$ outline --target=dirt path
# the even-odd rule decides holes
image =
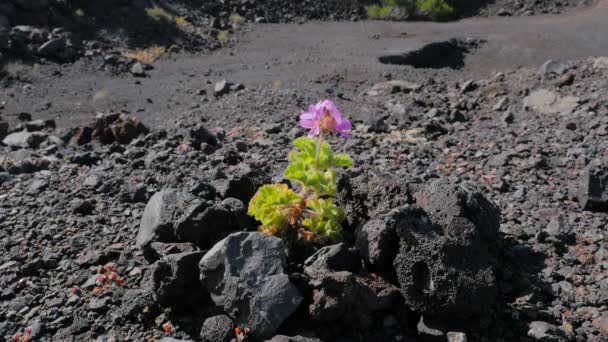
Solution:
[[[295,87],[303,90],[324,88],[323,79],[338,74],[342,82],[376,81],[384,72],[416,74],[418,78],[427,76],[426,71],[414,71],[408,67],[382,64],[378,61],[379,56],[400,54],[417,49],[428,43],[469,37],[488,41],[481,48],[465,57],[463,70],[446,72],[458,78],[471,74],[481,77],[499,70],[518,67],[536,67],[548,59],[565,60],[608,54],[608,1],[603,0],[593,8],[573,12],[563,16],[544,16],[501,18],[475,18],[449,23],[404,23],[371,21],[355,22],[310,22],[302,25],[286,24],[255,25],[250,31],[239,35],[237,44],[210,55],[176,55],[171,60],[159,61],[146,79],[134,79],[130,75],[114,76],[98,68],[99,62],[83,61],[68,66],[47,65],[27,72],[32,85],[19,84],[0,90],[0,98],[7,102],[1,114],[13,122],[15,113],[30,112],[34,118],[55,119],[60,126],[82,124],[95,111],[123,110],[140,115],[151,125],[165,125],[169,119],[166,113],[180,113],[195,107],[205,107],[206,103],[197,92],[202,89],[210,93],[214,82],[224,78],[248,86],[273,86],[278,80],[286,87]]]

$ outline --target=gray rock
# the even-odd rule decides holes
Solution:
[[[230,235],[218,243],[204,255],[199,264],[201,281],[203,285],[209,292],[214,303],[219,306],[236,321],[249,327],[254,338],[267,338],[273,335],[283,321],[292,314],[301,303],[303,299],[296,287],[291,283],[285,271],[286,261],[283,242],[278,238],[255,232],[238,232]]]
[[[529,324],[528,336],[536,341],[547,342],[559,342],[566,341],[564,332],[554,325],[546,322],[540,321],[534,321]]]
[[[153,293],[147,290],[143,289],[128,289],[124,294],[121,301],[121,305],[119,311],[122,317],[129,319],[133,319],[137,321],[141,321],[144,317],[144,310],[146,307],[151,308],[155,305],[153,297]]]
[[[233,331],[234,324],[231,318],[225,315],[220,315],[216,316],[210,317],[205,320],[201,329],[200,335],[201,339],[205,342],[230,342],[234,335],[234,329]]]
[[[90,300],[89,305],[89,310],[93,311],[94,312],[101,312],[106,311],[111,300],[109,297],[97,298],[94,297]]]
[[[385,95],[393,94],[401,92],[408,93],[418,90],[420,87],[420,85],[406,81],[402,80],[389,80],[391,81],[386,81],[375,84],[367,93],[368,96],[372,96]]]
[[[204,294],[198,281],[199,275],[198,264],[203,256],[203,252],[194,251],[167,255],[154,264],[147,280],[156,296],[158,302],[163,305],[168,305],[180,303],[180,308],[186,307],[190,304],[197,303],[197,298]]]
[[[598,57],[593,60],[593,67],[596,69],[608,69],[608,57]]]
[[[579,98],[572,96],[564,96],[552,91],[544,89],[538,89],[523,99],[523,104],[524,108],[531,109],[543,114],[551,114],[567,112],[568,113],[573,111],[578,106]]]
[[[399,289],[375,274],[357,275],[347,271],[341,271],[337,272],[325,269],[320,269],[312,272],[308,269],[307,274],[310,278],[309,286],[313,289],[312,302],[309,306],[310,317],[315,321],[325,324],[329,322],[337,322],[341,325],[360,330],[368,329],[374,323],[374,317],[382,315],[394,305],[399,303]]]
[[[468,340],[467,336],[465,333],[459,332],[448,332],[447,335],[447,342],[467,342]]]
[[[445,342],[446,338],[446,328],[441,324],[432,321],[425,317],[421,317],[417,325],[418,339],[423,342]]]
[[[396,228],[399,223],[409,211],[405,208],[401,207],[386,213],[375,216],[362,226],[356,232],[356,248],[368,267],[373,270],[379,271],[385,273],[391,273],[393,269],[393,262],[399,250],[399,246]]]
[[[178,191],[174,189],[165,189],[154,194],[147,203],[142,216],[136,241],[137,245],[145,248],[152,242],[191,242],[206,248],[236,229],[241,228],[237,226],[242,220],[243,213],[238,211],[226,208],[221,205],[202,200],[188,193]]]
[[[88,215],[92,213],[95,208],[95,206],[93,202],[89,200],[85,200],[76,198],[71,201],[70,202],[70,209],[71,207],[73,213],[83,215]]]
[[[178,339],[170,337],[164,337],[157,341],[162,342],[195,342],[194,340],[190,340]]]
[[[37,54],[42,56],[51,57],[58,57],[62,55],[67,47],[67,42],[65,38],[54,38],[49,40],[40,46],[37,50]]]
[[[242,163],[233,168],[228,171],[228,178],[216,182],[215,186],[222,198],[232,197],[240,200],[244,203],[248,203],[253,196],[262,185],[271,183],[271,179],[269,175],[260,170],[253,169],[253,168],[246,164]]]
[[[477,88],[477,85],[474,80],[467,80],[462,84],[460,88],[460,92],[464,94],[465,93],[469,92]]]
[[[272,338],[272,339],[265,341],[268,342],[324,342],[321,340],[316,338],[312,338],[301,336],[300,335],[294,336],[277,335]]]
[[[214,91],[214,95],[217,97],[223,96],[223,95],[227,94],[230,90],[231,83],[227,82],[224,78],[224,80],[220,81],[215,84]]]
[[[397,233],[400,239],[400,251],[394,263],[398,278],[405,301],[413,310],[439,318],[466,318],[472,315],[484,313],[496,294],[495,280],[490,263],[489,249],[496,240],[500,222],[499,210],[479,193],[460,185],[455,185],[445,180],[437,180],[415,195],[417,202],[422,208],[410,207],[409,212],[397,227]],[[478,299],[471,302],[470,298]]]
[[[136,62],[131,66],[130,70],[131,74],[137,77],[142,77],[146,76],[145,71],[143,66],[140,62]]]
[[[567,65],[563,64],[563,63],[552,60],[548,60],[541,66],[539,72],[543,75],[547,75],[552,74],[561,75],[565,73],[568,69]]]
[[[7,135],[3,140],[3,143],[6,145],[16,147],[21,147],[38,148],[41,143],[47,138],[47,134],[40,132],[29,132],[25,130]]]
[[[574,234],[573,229],[569,222],[568,217],[562,215],[558,215],[551,218],[547,226],[545,227],[544,232],[551,237],[554,237],[560,239],[571,237]]]
[[[497,100],[495,105],[493,106],[493,110],[496,111],[503,111],[507,109],[509,100],[507,96],[503,96]]]
[[[313,274],[320,270],[342,271],[357,272],[360,267],[361,262],[358,255],[344,243],[334,245],[326,246],[320,249],[316,252],[304,262],[304,272],[307,274]]]
[[[203,143],[205,143],[213,147],[217,146],[218,142],[217,137],[206,128],[202,125],[198,125],[190,130],[190,134],[191,142],[193,146],[198,147]]]
[[[592,162],[584,169],[574,185],[573,190],[578,200],[579,205],[583,210],[596,211],[608,211],[608,167],[598,162]]]

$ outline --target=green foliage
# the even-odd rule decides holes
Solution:
[[[248,214],[254,217],[263,224],[265,228],[281,227],[285,226],[293,210],[298,207],[304,199],[284,184],[263,185],[251,200],[249,204]]]
[[[333,203],[333,199],[315,199],[307,202],[307,208],[311,209],[314,213],[302,221],[302,225],[319,236],[325,237],[332,241],[339,241],[341,237],[341,223],[344,219],[344,211]]]
[[[295,184],[299,185],[300,192],[296,193],[284,184],[265,185],[260,188],[250,202],[248,213],[262,223],[260,230],[266,233],[288,238],[294,235],[288,232],[300,232],[305,239],[319,242],[332,241],[338,241],[341,237],[341,224],[344,219],[344,211],[335,205],[331,197],[335,197],[337,192],[336,178],[338,173],[337,168],[344,168],[353,166],[353,160],[345,154],[333,154],[330,145],[326,142],[322,142],[318,147],[318,140],[304,137],[296,139],[293,144],[297,148],[289,154],[289,164],[285,172],[285,177]]]
[[[428,13],[433,20],[441,21],[450,19],[453,13],[453,7],[444,0],[417,0],[417,5],[420,10]]]
[[[393,6],[389,5],[384,5],[384,6],[377,4],[373,4],[368,7],[368,16],[372,19],[380,19],[384,20],[389,18],[391,15],[393,10]]]
[[[147,8],[146,11],[147,16],[155,22],[159,24],[168,25],[166,24],[171,24],[173,21],[173,16],[165,11],[165,10],[157,6],[155,6],[151,8]]]
[[[395,12],[400,13],[394,9],[402,9],[411,16],[421,12],[426,15],[428,15],[431,19],[441,21],[450,19],[454,10],[452,5],[450,5],[450,0],[382,0],[381,3],[372,4],[368,8],[368,16],[372,19],[380,19],[384,20],[389,19],[394,19]],[[395,15],[399,18],[399,14]]]
[[[305,190],[312,189],[319,196],[335,196],[337,189],[335,182],[338,173],[335,168],[345,168],[352,167],[353,163],[351,158],[343,154],[333,154],[330,146],[327,142],[323,142],[319,151],[318,161],[316,156],[317,148],[317,141],[306,137],[302,137],[295,140],[293,144],[298,150],[294,151],[289,154],[289,159],[290,163],[285,172],[286,178],[293,182],[301,185]]]

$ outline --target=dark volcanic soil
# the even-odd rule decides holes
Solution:
[[[295,88],[305,91],[321,92],[339,82],[339,88],[357,88],[360,82],[378,81],[383,73],[390,73],[415,81],[422,81],[430,75],[454,79],[489,75],[493,72],[510,68],[538,66],[548,59],[565,60],[603,55],[608,49],[608,41],[604,38],[608,32],[608,8],[602,3],[593,9],[584,10],[565,16],[471,19],[445,24],[420,23],[360,22],[312,22],[302,25],[255,25],[237,37],[238,41],[233,46],[205,56],[178,53],[166,60],[156,62],[146,78],[134,78],[128,73],[114,75],[112,66],[105,66],[101,57],[85,58],[71,65],[46,64],[33,67],[19,64],[7,66],[7,71],[26,82],[17,82],[0,90],[5,96],[4,112],[10,122],[14,123],[13,113],[28,112],[41,119],[55,119],[61,127],[85,123],[95,111],[123,110],[145,119],[148,125],[167,124],[167,112],[184,113],[195,107],[205,108],[212,96],[213,84],[222,79],[244,84],[248,87],[272,88],[280,83],[280,88]],[[416,70],[408,66],[388,66],[377,62],[379,58],[385,56],[398,56],[432,43],[447,41],[453,38],[486,40],[479,48],[462,55],[462,68],[458,70]],[[431,57],[440,60],[445,57],[440,54]],[[207,95],[199,95],[200,91],[205,91]]]
[[[200,284],[198,262],[216,242],[229,233],[257,228],[243,213],[250,197],[261,182],[281,182],[292,140],[306,132],[297,125],[299,111],[322,98],[334,99],[355,126],[350,140],[331,140],[335,149],[353,156],[355,167],[341,176],[339,201],[346,209],[343,245],[332,246],[303,263],[319,246],[295,253],[283,261],[253,233],[231,235],[233,239],[253,238],[229,253],[213,248],[213,261],[233,252],[232,278],[250,281],[232,295],[239,297],[262,278],[286,275],[297,292],[272,311],[301,300],[297,310],[286,317],[267,316],[274,326],[271,334],[309,337],[275,337],[270,341],[461,341],[464,333],[468,341],[608,341],[608,164],[608,56],[608,28],[608,7],[605,2],[561,16],[474,18],[451,23],[317,22],[244,26],[230,45],[210,54],[177,53],[155,62],[142,78],[104,63],[104,56],[84,57],[71,64],[10,64],[0,92],[0,133],[18,133],[0,145],[0,342],[30,330],[34,341],[231,341],[236,317],[252,313],[223,310]],[[143,249],[136,245],[141,227],[151,222],[149,200],[158,201],[160,191],[169,210],[166,227],[214,227],[217,231],[197,241],[167,238]],[[462,284],[466,298],[444,295]],[[101,289],[100,275],[119,277]],[[395,64],[414,60],[432,68]],[[253,251],[246,243],[259,243],[268,248]],[[123,116],[120,112],[139,118],[147,128]],[[223,277],[206,273],[207,285]],[[264,267],[253,267],[272,263],[272,274]],[[92,128],[83,128],[97,115]],[[270,293],[282,300],[285,292]]]

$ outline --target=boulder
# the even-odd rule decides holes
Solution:
[[[313,270],[309,268],[307,274],[310,278],[309,286],[313,289],[312,302],[309,306],[309,312],[311,319],[324,324],[335,322],[356,330],[364,330],[369,328],[374,322],[373,318],[401,303],[399,299],[399,289],[381,278],[373,274],[363,275],[357,275],[347,271],[335,271],[324,269]]]
[[[565,73],[568,69],[567,65],[564,64],[560,62],[552,60],[548,60],[541,66],[539,72],[543,75],[547,75],[552,74],[561,75]]]
[[[388,212],[395,208],[411,202],[412,198],[408,187],[401,178],[391,174],[377,173],[364,173],[356,175],[350,175],[343,172],[338,181],[338,201],[345,212],[345,226],[355,228],[368,221],[371,217]]]
[[[377,215],[356,230],[356,247],[369,269],[381,272],[387,274],[392,273],[394,259],[398,253],[399,247],[396,228],[407,213],[408,211],[406,207],[399,207],[387,213]]]
[[[210,317],[205,320],[201,329],[200,335],[201,339],[205,342],[230,342],[234,336],[234,324],[232,320],[229,316],[223,315],[219,315]]]
[[[175,254],[170,254],[157,261],[153,266],[148,280],[156,297],[158,302],[163,305],[174,305],[186,306],[198,302],[197,299],[203,298],[203,293],[199,280],[198,263],[203,256],[203,252],[195,251]]]
[[[248,203],[253,196],[262,185],[271,183],[271,177],[261,170],[257,170],[246,164],[242,163],[232,168],[227,173],[229,178],[216,181],[215,187],[222,198],[232,197],[240,200],[244,203]]]
[[[408,212],[396,227],[400,242],[400,249],[394,263],[397,276],[405,302],[414,310],[423,314],[440,318],[465,319],[471,316],[484,313],[494,298],[496,291],[495,279],[492,270],[490,248],[497,238],[500,220],[499,210],[483,197],[480,193],[442,179],[434,182],[415,195],[419,207],[410,207]]]
[[[578,200],[579,205],[583,210],[596,211],[608,211],[608,167],[600,162],[593,162],[583,169],[583,170],[573,187],[574,193]]]
[[[291,283],[285,271],[286,265],[286,259],[283,242],[278,238],[257,232],[239,232],[230,235],[218,243],[205,254],[199,263],[200,279],[203,285],[210,294],[214,303],[220,307],[233,318],[238,325],[243,325],[249,328],[253,337],[259,339],[268,338],[274,335],[281,323],[295,311],[303,299],[296,287]]]
[[[14,147],[21,147],[38,148],[43,141],[47,138],[47,134],[42,132],[29,132],[26,130],[17,132],[7,135],[3,140],[3,144]]]
[[[344,243],[334,245],[326,246],[320,249],[316,252],[304,262],[304,269],[306,274],[313,274],[319,270],[345,271],[356,272],[360,269],[361,263],[359,256],[350,248]]]
[[[142,216],[136,242],[138,246],[147,248],[151,242],[191,242],[203,248],[207,248],[233,231],[242,227],[238,225],[246,223],[244,204],[236,199],[228,199],[219,204],[202,200],[188,193],[172,189],[165,189],[154,194],[147,203]]]

